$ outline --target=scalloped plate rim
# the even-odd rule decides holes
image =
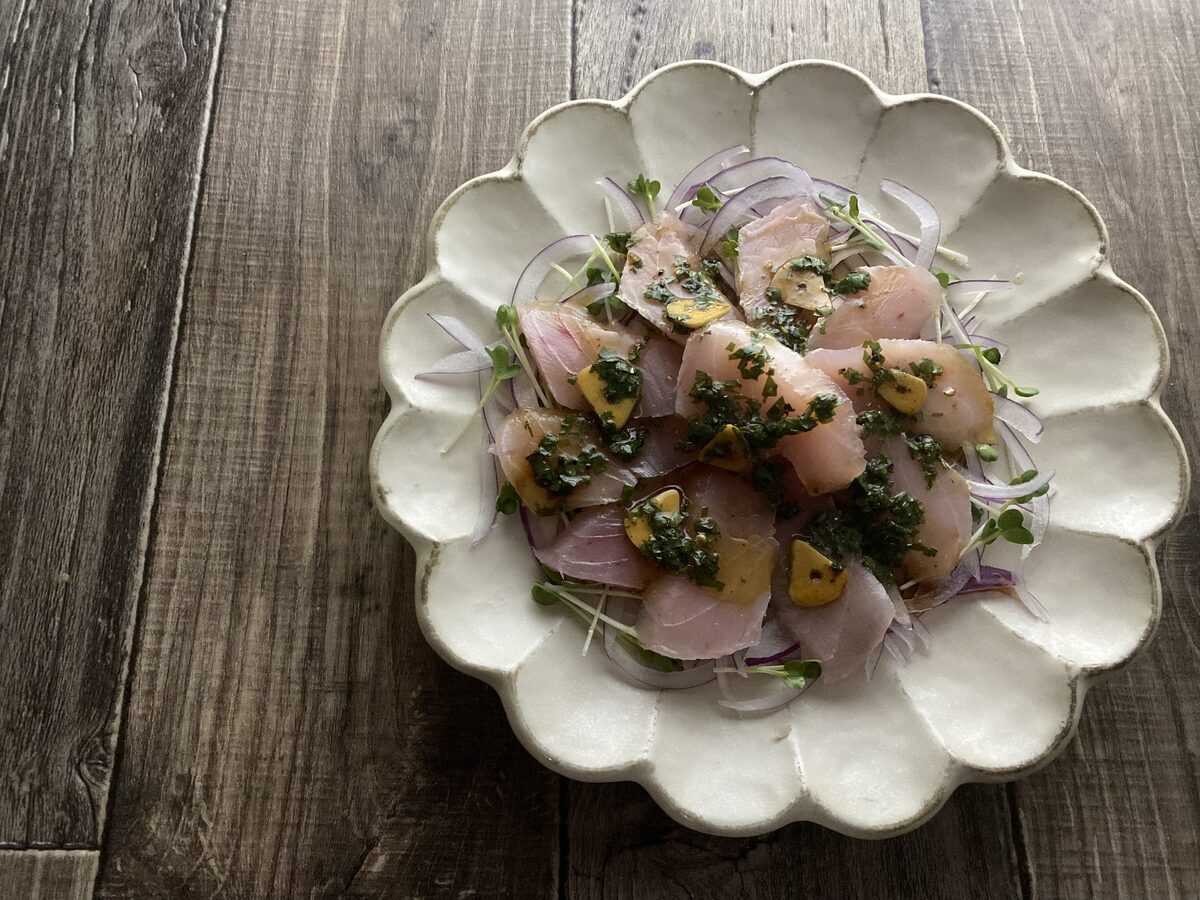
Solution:
[[[831,60],[807,59],[785,63],[755,75],[723,63],[704,60],[685,60],[660,67],[641,79],[620,100],[576,99],[553,105],[524,126],[511,159],[501,168],[472,178],[455,188],[434,212],[424,240],[428,265],[423,277],[395,301],[385,316],[379,347],[379,373],[392,405],[372,443],[368,459],[372,500],[382,517],[411,543],[416,554],[416,611],[420,630],[433,649],[452,667],[488,684],[499,695],[511,727],[525,749],[546,767],[565,777],[587,782],[633,781],[641,785],[664,811],[681,824],[713,835],[742,836],[761,834],[794,822],[809,821],[851,837],[878,839],[896,836],[917,828],[937,814],[958,787],[966,783],[1005,783],[1030,775],[1054,761],[1076,732],[1088,689],[1122,671],[1146,649],[1156,630],[1162,614],[1162,581],[1156,557],[1158,544],[1184,517],[1191,478],[1190,463],[1179,432],[1161,407],[1161,394],[1170,377],[1170,350],[1161,320],[1143,294],[1114,273],[1108,257],[1109,232],[1097,209],[1081,192],[1056,177],[1022,167],[1013,158],[1007,139],[986,114],[961,100],[929,92],[891,94],[881,90],[870,78],[853,68]],[[654,778],[653,767],[645,757],[613,771],[581,770],[546,755],[523,725],[513,687],[515,672],[501,673],[462,659],[440,636],[428,618],[428,580],[443,543],[410,526],[390,508],[379,470],[385,438],[414,406],[405,395],[386,361],[386,345],[399,313],[412,298],[438,284],[452,284],[443,278],[437,260],[437,236],[448,212],[463,194],[483,183],[523,181],[520,169],[530,140],[545,120],[575,107],[599,106],[625,112],[646,86],[664,74],[690,68],[718,69],[755,91],[787,72],[808,68],[831,68],[858,79],[870,90],[882,111],[926,100],[956,106],[984,124],[991,133],[999,151],[997,174],[1003,172],[1017,179],[1043,181],[1066,191],[1086,210],[1100,235],[1099,256],[1086,277],[1099,278],[1132,296],[1150,316],[1160,353],[1157,379],[1149,396],[1132,402],[1148,406],[1168,434],[1178,457],[1180,477],[1173,513],[1165,524],[1140,541],[1117,535],[1104,535],[1138,548],[1147,560],[1151,584],[1150,618],[1136,645],[1121,659],[1106,666],[1068,666],[1070,705],[1063,727],[1040,756],[1021,766],[992,770],[976,768],[951,755],[941,787],[919,811],[903,821],[875,828],[854,826],[804,793],[777,815],[758,823],[733,827],[691,815]]]

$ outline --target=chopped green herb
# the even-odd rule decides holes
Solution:
[[[542,487],[553,497],[564,497],[590,482],[591,475],[603,472],[607,466],[607,459],[592,445],[584,440],[577,455],[559,451],[560,435],[546,434],[541,440],[536,450],[525,457],[531,467],[535,483]],[[563,433],[568,433],[568,420],[564,420]]]
[[[940,470],[943,457],[941,446],[937,440],[928,435],[907,436],[906,441],[910,457],[919,463],[923,473],[927,487],[932,488],[937,475]]]
[[[928,387],[933,387],[936,377],[944,372],[943,367],[928,358],[924,358],[919,361],[914,363],[910,363],[909,367],[913,374],[922,379]]]
[[[784,437],[807,432],[831,420],[838,404],[838,398],[831,394],[821,393],[812,398],[804,412],[792,416],[795,410],[780,397],[768,407],[764,417],[760,400],[744,396],[741,392],[739,381],[716,382],[705,372],[697,371],[689,396],[705,408],[705,412],[690,417],[687,421],[687,440],[682,447],[690,452],[705,446],[727,425],[736,425],[752,454],[759,454],[772,448]]]
[[[951,282],[951,275],[948,273],[936,267],[931,267],[930,271],[936,278],[940,286],[944,289],[948,287]]]
[[[996,450],[992,445],[986,444],[978,444],[975,448],[978,456],[982,461],[993,462],[999,458]]]
[[[859,413],[856,418],[856,422],[861,428],[864,437],[873,435],[894,436],[902,433],[903,427],[899,418],[887,412],[877,409],[868,409]]]
[[[627,358],[607,348],[603,348],[599,351],[598,358],[591,368],[601,379],[604,383],[602,391],[604,398],[610,403],[616,403],[624,399],[637,396],[642,387],[642,371]]]
[[[647,425],[629,426],[606,435],[606,444],[609,450],[614,456],[623,461],[628,461],[634,458],[643,448],[648,432]]]
[[[643,297],[665,304],[669,303],[676,299],[675,295],[666,287],[666,283],[661,279],[652,283],[643,293]]]
[[[868,460],[866,470],[850,485],[851,501],[841,509],[818,513],[806,528],[806,540],[823,554],[834,561],[849,557],[861,557],[868,568],[884,583],[894,583],[894,570],[901,566],[907,552],[915,551],[931,556],[937,552],[917,541],[916,535],[924,520],[924,509],[921,503],[907,493],[894,493],[891,482],[892,464],[886,457],[876,456]]]
[[[763,346],[755,341],[750,344],[739,348],[731,342],[726,348],[730,361],[736,361],[739,372],[744,380],[757,380],[765,374],[773,373],[771,366],[772,358]]]
[[[613,251],[619,254],[627,254],[629,249],[633,242],[631,232],[611,232],[604,235],[604,240]]]
[[[794,272],[807,271],[811,271],[825,278],[831,277],[831,270],[828,264],[822,259],[812,255],[794,258],[788,261],[787,265]]]
[[[772,299],[770,303],[753,307],[748,314],[749,325],[770,334],[791,350],[801,353],[806,352],[810,328],[803,311]],[[778,289],[768,288],[767,295],[770,300],[773,292],[779,297]]]
[[[830,285],[830,289],[834,294],[845,295],[855,294],[866,290],[869,286],[871,278],[870,274],[866,272],[853,272],[834,282]]]
[[[644,520],[649,524],[651,535],[639,548],[648,559],[667,570],[684,576],[702,586],[720,589],[724,586],[717,578],[720,563],[719,554],[709,548],[720,535],[719,529],[715,521],[705,516],[701,516],[689,524],[686,507],[675,513],[663,512],[654,499],[650,498],[630,508],[626,517],[633,522]]]
[[[495,505],[496,510],[501,513],[506,515],[510,515],[518,511],[519,505],[519,498],[517,493],[511,482],[506,480],[499,490]]]

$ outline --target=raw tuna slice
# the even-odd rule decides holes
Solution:
[[[674,272],[677,259],[682,258],[693,268],[699,265],[698,249],[702,235],[695,229],[668,215],[658,223],[642,226],[634,232],[620,284],[619,297],[654,326],[677,342],[682,342],[683,337],[675,333],[672,324],[665,318],[665,303],[645,297],[645,292],[652,284]]]
[[[804,656],[821,660],[823,681],[835,681],[864,670],[866,664],[877,651],[895,614],[895,607],[883,585],[859,562],[849,562],[846,567],[848,578],[846,587],[839,598],[821,607],[803,608],[792,603],[785,592],[774,597],[773,608],[781,624],[800,644],[800,651]]]
[[[797,198],[777,206],[766,215],[747,224],[740,229],[738,244],[738,289],[742,308],[747,311],[767,302],[766,291],[778,267],[788,260],[801,256],[815,256],[828,259],[828,223],[808,198]]]
[[[759,643],[762,621],[770,596],[770,581],[778,545],[770,535],[772,512],[763,499],[735,475],[706,467],[688,472],[680,482],[694,510],[705,508],[722,530],[717,549],[722,561],[718,577],[725,583],[722,590],[701,587],[682,575],[664,574],[652,580],[645,593],[637,627],[640,640],[651,650],[679,659],[712,659]]]
[[[629,540],[624,528],[624,509],[618,505],[608,505],[584,511],[574,518],[549,546],[535,552],[535,556],[548,567],[570,578],[595,581],[613,586],[641,589],[655,571],[654,567]]]
[[[601,349],[606,348],[626,356],[638,340],[616,326],[606,328],[594,320],[584,311],[569,304],[537,302],[520,306],[518,311],[521,327],[528,343],[530,352],[556,403],[569,409],[589,409],[588,405],[578,387],[571,382],[571,378],[596,360]]]
[[[930,488],[918,462],[913,459],[903,438],[893,437],[883,441],[883,453],[893,462],[892,483],[894,491],[907,493],[924,505],[925,522],[916,535],[919,541],[937,551],[933,558],[911,550],[905,557],[906,573],[910,579],[930,580],[948,576],[955,566],[972,533],[971,503],[969,490],[965,481],[957,472],[944,467],[940,468]]]
[[[907,426],[914,433],[929,434],[951,450],[969,443],[991,443],[997,439],[993,424],[994,406],[992,397],[979,371],[949,344],[917,340],[883,340],[879,341],[885,367],[909,370],[910,365],[928,358],[943,368],[929,392],[920,419]],[[860,350],[829,351],[813,349],[805,358],[809,364],[822,370],[849,391],[856,403],[864,403],[871,397],[869,387],[864,397],[857,396],[858,386],[851,388],[837,370],[851,367],[866,377],[870,374]]]
[[[941,302],[942,290],[936,278],[927,270],[914,267],[883,266],[861,269],[871,276],[869,287],[864,292],[846,297],[845,302],[823,321],[821,328],[814,330],[809,339],[810,348],[838,349],[861,346],[863,341],[871,339],[917,339]]]
[[[671,415],[656,419],[645,421],[635,421],[633,425],[645,425],[647,429],[647,436],[642,449],[627,465],[639,478],[653,478],[667,474],[686,465],[694,459],[694,454],[684,452],[678,449],[678,445],[686,439],[685,422],[677,416]]]
[[[573,509],[618,501],[626,486],[636,483],[636,476],[601,448],[595,435],[578,435],[579,425],[563,434],[565,412],[519,406],[504,419],[497,430],[492,450],[498,459],[505,476],[513,485],[524,504],[536,513],[550,513],[558,508]],[[558,450],[575,455],[585,441],[607,458],[603,470],[590,475],[588,482],[561,499],[552,497],[534,481],[533,472],[527,457],[534,452],[547,434],[559,435]]]
[[[719,381],[742,379],[737,357],[731,357],[730,345],[737,349],[756,343],[767,352],[778,389],[778,396],[791,405],[797,413],[804,411],[818,393],[833,393],[840,401],[832,420],[806,433],[785,437],[774,450],[789,461],[810,494],[824,493],[845,487],[865,469],[865,454],[852,406],[842,389],[823,372],[808,365],[802,357],[768,336],[756,332],[740,321],[722,320],[693,335],[686,345],[678,383],[677,410],[685,418],[704,410],[689,394],[700,371]],[[761,377],[743,381],[741,389],[745,396],[761,400],[766,378]],[[772,397],[765,402],[774,403],[776,398]]]
[[[641,417],[658,417],[674,415],[678,374],[682,361],[682,349],[679,344],[661,337],[652,337],[640,351],[638,365],[641,370],[643,378],[641,402],[636,414]]]

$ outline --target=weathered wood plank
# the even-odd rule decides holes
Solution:
[[[507,160],[523,123],[568,92],[566,0],[522,0],[497,17],[479,0],[415,4],[311,1],[231,5],[220,81],[148,574],[144,615],[99,894],[186,897],[480,896],[543,897],[553,893],[558,855],[558,781],[519,749],[491,692],[439,662],[419,634],[412,608],[412,556],[370,506],[366,449],[385,412],[376,354],[379,329],[390,302],[422,273],[425,228],[437,204],[458,182]]]
[[[828,58],[854,66],[872,78],[885,90],[900,93],[927,89],[919,0],[855,0],[849,3],[830,0],[747,0],[737,3],[702,0],[685,3],[653,3],[646,0],[577,0],[574,21],[577,48],[573,71],[574,96],[616,98],[631,88],[638,80],[662,65],[688,58],[714,59],[755,73],[794,59]]]
[[[997,120],[1023,164],[1057,175],[1083,191],[1097,206],[1109,226],[1114,269],[1145,292],[1162,318],[1175,353],[1165,402],[1190,448],[1200,442],[1200,360],[1194,352],[1200,332],[1200,309],[1193,298],[1200,274],[1194,239],[1200,224],[1196,178],[1200,166],[1200,114],[1192,90],[1200,67],[1200,18],[1194,4],[1158,1],[1099,6],[1066,0],[1049,3],[928,0],[930,68],[938,90],[978,105]],[[1200,573],[1195,549],[1200,539],[1195,487],[1187,519],[1162,548],[1165,615],[1149,654],[1089,696],[1079,737],[1058,764],[1015,787],[1034,896],[1048,899],[1104,896],[1191,897],[1200,889],[1200,770],[1195,753],[1200,741]]]
[[[0,850],[0,896],[22,900],[87,900],[91,898],[99,857],[98,851],[20,850]]]
[[[793,826],[756,839],[721,839],[702,836],[673,824],[640,789],[631,785],[568,785],[570,849],[566,895],[575,898],[792,897],[818,884],[820,897],[1013,897],[1019,892],[1009,808],[1003,786],[973,786],[959,791],[938,818],[914,834],[881,844],[853,841],[812,826]],[[862,2],[847,4],[811,2],[690,3],[685,14],[678,5],[638,3],[631,16],[622,14],[622,3],[580,0],[574,25],[579,40],[574,89],[578,96],[618,96],[655,67],[682,58],[706,56],[756,72],[791,59],[818,57],[843,61],[861,69],[887,90],[901,92],[925,90],[926,78],[920,10],[917,2]]]
[[[102,828],[135,607],[143,570],[146,526],[152,499],[182,286],[223,10],[220,0],[138,0],[117,5],[65,0],[51,4],[0,3],[0,620],[0,844],[12,846],[96,846]]]

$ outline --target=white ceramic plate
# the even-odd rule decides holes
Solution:
[[[638,781],[675,819],[698,830],[733,835],[760,833],[792,821],[811,820],[851,835],[881,838],[913,828],[933,815],[959,783],[1019,778],[1050,761],[1072,735],[1088,684],[1130,660],[1149,641],[1160,614],[1160,589],[1153,548],[1182,512],[1189,472],[1180,439],[1158,404],[1169,361],[1162,327],[1144,298],[1114,275],[1106,259],[1107,232],[1092,204],[1064,183],[1017,167],[996,127],[972,107],[937,95],[886,95],[852,69],[826,62],[796,62],[757,76],[712,63],[687,62],[659,69],[618,102],[578,101],[554,107],[528,126],[509,165],[457,188],[435,214],[428,240],[429,271],[392,308],[382,331],[381,370],[393,407],[372,448],[374,496],[382,513],[417,549],[417,614],[429,642],[449,663],[495,687],[524,746],[550,768],[576,779]],[[631,686],[615,674],[599,642],[581,658],[581,631],[573,619],[530,602],[528,589],[538,574],[515,516],[473,550],[469,540],[481,491],[478,430],[444,456],[438,452],[476,402],[476,385],[415,379],[428,363],[454,349],[425,314],[448,311],[491,336],[493,314],[534,252],[563,234],[609,230],[593,182],[606,174],[621,182],[644,170],[669,189],[700,158],[743,141],[758,155],[783,155],[816,175],[852,186],[887,212],[892,202],[877,190],[881,176],[897,179],[934,201],[943,219],[943,241],[969,254],[974,278],[1024,273],[1020,286],[982,306],[988,332],[1012,347],[1006,368],[1016,380],[1042,388],[1031,405],[1048,423],[1037,461],[1057,473],[1051,528],[1027,568],[1028,583],[1051,613],[1043,624],[1003,597],[949,603],[925,616],[933,645],[904,668],[883,662],[873,677],[817,685],[791,706],[763,718],[741,720],[717,706],[714,686],[663,693]]]

